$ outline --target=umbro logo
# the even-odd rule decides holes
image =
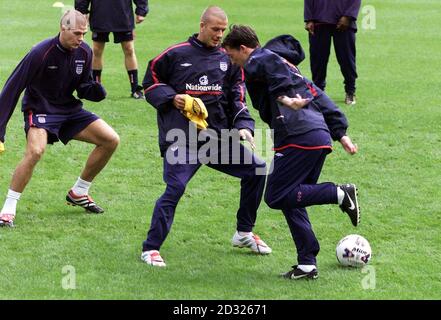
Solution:
[[[192,66],[192,64],[190,63],[182,63],[181,66],[186,67]]]

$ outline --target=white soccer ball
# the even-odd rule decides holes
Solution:
[[[368,264],[372,257],[372,253],[370,245],[368,241],[364,237],[355,234],[351,234],[346,236],[338,242],[336,249],[336,253],[337,259],[341,265],[345,266],[360,267],[364,266]]]

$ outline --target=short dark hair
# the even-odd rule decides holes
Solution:
[[[260,46],[259,40],[255,32],[251,27],[243,25],[232,25],[228,34],[224,39],[223,44],[222,42],[222,47],[227,47],[234,49],[239,49],[241,45],[251,48],[255,48]]]

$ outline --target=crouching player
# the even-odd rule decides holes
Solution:
[[[244,68],[246,85],[254,107],[258,109],[260,116],[274,131],[274,147],[275,153],[272,165],[273,169],[268,178],[265,196],[265,200],[269,207],[282,210],[289,226],[297,250],[298,265],[293,266],[293,269],[283,274],[285,278],[294,279],[307,278],[314,279],[318,277],[316,258],[319,251],[319,243],[313,232],[306,209],[307,206],[324,204],[339,204],[342,211],[346,212],[354,226],[358,225],[360,218],[360,211],[357,198],[357,190],[354,184],[337,185],[330,182],[317,184],[318,179],[327,154],[332,151],[331,137],[339,141],[349,154],[356,154],[357,148],[346,134],[348,124],[345,116],[329,98],[320,90],[311,86],[310,82],[303,77],[295,66],[273,52],[260,47],[258,37],[252,29],[246,26],[233,26],[223,42],[223,46],[234,63]]]
[[[7,123],[13,112],[22,91],[26,89],[22,102],[27,143],[24,157],[15,169],[5,203],[0,213],[0,226],[13,226],[17,203],[48,143],[51,144],[60,140],[65,144],[73,139],[90,143],[96,146],[90,155],[80,176],[66,197],[68,204],[82,207],[92,213],[102,213],[104,210],[96,204],[87,193],[93,179],[105,166],[119,143],[119,137],[113,129],[96,115],[82,108],[82,102],[73,96],[73,91],[77,91],[78,97],[93,101],[99,101],[105,98],[106,92],[100,84],[92,80],[91,73],[92,52],[89,46],[82,41],[87,30],[87,18],[78,11],[70,10],[63,15],[60,24],[60,32],[56,37],[45,40],[34,46],[18,65],[7,81],[0,95],[0,141],[4,142]]]

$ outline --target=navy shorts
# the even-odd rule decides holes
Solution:
[[[134,40],[134,31],[132,30],[133,31],[113,32],[114,43],[118,43],[130,41]],[[109,36],[110,32],[92,32],[92,40],[98,42],[109,42]]]
[[[83,109],[82,109],[76,113],[64,115],[44,114],[35,114],[31,111],[24,112],[25,130],[27,136],[30,127],[42,128],[46,130],[48,134],[48,143],[51,144],[60,140],[63,144],[67,144],[76,134],[80,132],[93,122],[100,119],[96,114]]]

